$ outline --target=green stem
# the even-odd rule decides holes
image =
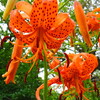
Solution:
[[[65,2],[59,9],[59,12],[67,3],[68,5],[69,0]]]
[[[43,96],[44,99],[42,100],[47,100],[47,94],[48,90],[47,79],[48,75],[47,70],[47,64],[48,66],[46,59],[45,52],[44,55],[44,98]]]

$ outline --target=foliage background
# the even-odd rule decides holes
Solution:
[[[6,85],[3,80],[4,80],[1,76],[5,73],[6,69],[6,66],[10,59],[13,46],[13,45],[6,41],[3,46],[3,48],[0,47],[0,96],[0,100],[36,100],[35,96],[35,92],[38,86],[42,84],[43,82],[42,78],[40,77],[38,77],[38,70],[35,66],[28,76],[27,78],[27,82],[25,84],[24,79],[24,78],[26,71],[30,68],[31,64],[27,64],[21,63],[19,67],[18,71],[16,75],[16,84],[9,83],[11,84]],[[67,39],[63,44],[59,51],[58,51],[57,55],[60,56],[62,55],[62,52],[69,52],[74,53],[85,52],[92,53],[98,56],[99,65],[97,69],[95,71],[93,75],[92,80],[96,79],[98,88],[100,89],[100,48],[97,47],[97,36],[95,36],[92,38],[93,44],[94,42],[94,47],[92,48],[88,48],[84,42],[83,43],[83,39],[80,39],[79,36],[81,37],[80,33],[79,35],[79,30],[77,26],[75,29],[77,35],[74,39],[74,47],[71,47],[70,45],[70,41],[69,36]],[[7,0],[0,0],[0,40],[5,36],[9,35],[11,37],[11,41],[14,41],[15,39],[14,35],[10,32],[7,26],[7,24],[9,20],[9,18],[5,21],[2,20],[2,16]],[[73,9],[73,1],[75,0],[59,0],[59,12],[65,12],[69,13],[71,18],[75,21],[76,21]],[[79,0],[81,3],[86,13],[87,12],[92,11],[94,8],[99,7],[100,7],[100,0]],[[100,94],[98,98],[95,93],[90,94],[92,93],[87,92],[86,94],[89,98],[90,96],[90,100],[100,100]],[[52,93],[49,97],[49,100],[57,100],[59,95],[58,92],[52,91]],[[43,68],[43,62],[39,61],[39,68]],[[88,83],[89,84],[85,83],[86,87],[90,87],[90,82],[87,81]],[[23,0],[25,1],[32,2],[32,0]],[[42,91],[41,93],[41,97],[43,95]]]

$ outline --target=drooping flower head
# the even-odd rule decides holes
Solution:
[[[48,81],[48,86],[49,86],[55,83],[58,84],[63,84],[69,89],[67,90],[71,90],[74,86],[76,92],[77,92],[79,96],[82,95],[83,95],[83,93],[87,90],[84,87],[83,82],[84,80],[89,79],[90,79],[91,75],[91,74],[96,67],[97,67],[98,63],[97,58],[92,54],[85,53],[82,53],[78,54],[71,54],[67,55],[69,56],[69,59],[71,59],[70,63],[68,67],[66,67],[67,65],[66,63],[58,68],[61,77],[61,81],[58,76],[55,77],[49,80]],[[55,60],[52,62],[51,61],[50,68],[54,68],[56,67],[55,65],[59,64],[59,60],[58,62],[57,59],[53,59]],[[36,94],[37,100],[40,100],[39,93],[40,89],[44,88],[44,85],[43,84],[37,89]],[[57,70],[53,70],[56,71],[57,73]]]
[[[57,0],[35,0],[32,6],[31,4],[30,4],[24,1],[19,1],[16,5],[16,9],[11,12],[10,17],[9,27],[10,29],[18,39],[28,45],[31,49],[34,54],[38,51],[37,56],[39,52],[43,52],[42,51],[45,47],[44,48],[44,44],[46,44],[47,49],[56,49],[58,50],[62,43],[66,38],[74,29],[75,24],[74,24],[73,20],[71,20],[68,14],[64,13],[62,13],[58,14],[58,5]],[[45,49],[44,51],[46,51]],[[23,59],[22,61],[24,61]]]
[[[91,33],[90,35],[93,37],[95,35],[99,36],[98,37],[98,45],[100,48],[99,43],[100,45],[99,37],[100,39],[100,33],[99,35],[100,29],[100,12],[99,14],[100,8],[96,8],[92,11],[87,13],[86,16],[87,23],[88,27],[88,31],[92,32]]]
[[[19,45],[21,44],[19,43],[17,45],[15,41],[15,46],[16,44],[18,48],[20,47],[22,48],[26,47],[30,47],[33,54],[33,56],[31,57],[26,59],[26,58],[28,55],[28,53],[21,58],[21,56],[14,56],[15,57],[11,59],[15,59],[17,60],[15,62],[19,61],[17,62],[23,61],[21,62],[29,63],[33,62],[33,66],[38,59],[43,59],[42,54],[44,53],[45,56],[48,57],[52,56],[60,47],[63,42],[67,37],[74,29],[75,24],[73,20],[68,16],[70,15],[66,13],[62,13],[58,14],[58,5],[57,0],[34,0],[34,1],[32,5],[27,2],[23,1],[19,1],[16,5],[16,9],[12,11],[11,10],[10,16],[9,27],[11,31],[12,31],[19,42],[23,43],[23,45]],[[13,73],[13,70],[15,70],[14,66],[12,65],[14,67],[9,67],[8,71],[7,73]],[[2,76],[8,78],[8,74]],[[32,66],[28,72],[34,67]],[[11,68],[12,68],[12,72],[10,71],[9,70]],[[11,65],[14,61],[13,61],[9,64]],[[12,53],[12,57],[14,54],[15,53]],[[22,51],[19,54],[21,55]],[[15,48],[14,51],[16,52]],[[54,53],[50,52],[53,51]],[[16,63],[17,66],[16,69],[18,66]],[[15,76],[14,74],[13,78]],[[10,82],[10,79],[9,80]],[[11,80],[12,82],[12,79]]]
[[[86,14],[86,18],[89,30],[90,31],[100,31],[100,13],[96,13],[100,11],[100,8],[95,8],[93,11],[89,12]]]

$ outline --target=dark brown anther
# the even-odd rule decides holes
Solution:
[[[66,100],[66,97],[63,99]]]
[[[94,85],[94,90],[96,93],[97,90],[96,81],[95,79],[93,83]]]
[[[11,37],[9,36],[5,36],[1,41],[1,46],[3,49],[3,45],[5,41],[9,38]]]
[[[79,96],[80,96],[79,100],[82,100],[82,90],[80,94]]]
[[[49,92],[49,95],[51,95],[52,89],[52,87]]]
[[[62,99],[63,94],[60,94],[59,99],[59,100],[63,100]]]
[[[38,62],[36,62],[36,67],[38,71],[39,74],[39,70],[40,70],[38,66]]]
[[[59,79],[59,81],[61,81],[61,77],[59,69],[57,68]]]
[[[70,63],[68,55],[65,53],[64,54],[67,60],[67,68],[69,65],[69,61]]]
[[[79,98],[76,94],[75,96],[75,100],[79,100]]]
[[[26,79],[28,75],[28,71],[27,73],[26,71],[24,79],[24,83],[28,82],[26,80]]]
[[[100,95],[98,87],[97,90],[97,97],[99,97]]]
[[[93,83],[94,85],[94,90],[97,94],[98,97],[99,95],[99,89],[98,89],[96,84],[96,80],[95,79]]]
[[[6,71],[8,71],[9,66],[13,59],[10,59],[7,65],[6,66]]]

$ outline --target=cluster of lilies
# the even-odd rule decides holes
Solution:
[[[88,100],[83,94],[83,93],[88,90],[84,88],[84,86],[83,81],[91,78],[91,74],[98,65],[98,62],[96,57],[92,54],[87,53],[71,54],[67,54],[65,53],[67,60],[63,65],[61,65],[61,61],[56,57],[54,56],[55,54],[59,49],[61,45],[67,37],[73,33],[75,28],[75,23],[70,17],[68,13],[58,13],[58,4],[57,0],[34,0],[33,4],[29,4],[29,3],[24,1],[20,1],[16,3],[15,4],[16,0],[8,0],[8,2],[6,8],[7,8],[4,13],[3,17],[4,21],[10,12],[10,16],[9,27],[10,31],[14,34],[16,38],[15,43],[10,42],[15,45],[14,46],[10,62],[9,62],[7,71],[6,73],[2,75],[2,77],[6,77],[5,82],[7,85],[11,82],[15,83],[14,78],[20,62],[27,63],[33,63],[32,67],[29,69],[27,73],[29,73],[38,60],[39,59],[43,61],[45,60],[49,63],[50,69],[52,69],[56,72],[58,72],[58,76],[55,77],[47,81],[47,85],[49,86],[55,83],[58,84],[62,84],[69,89],[63,91],[63,93],[69,90],[75,91],[77,92],[79,97],[81,98],[83,97]],[[93,45],[91,41],[91,37],[89,33],[91,30],[91,32],[99,34],[100,26],[100,20],[99,22],[100,14],[98,13],[100,10],[100,8],[97,8],[90,12],[85,15],[81,5],[78,1],[74,1],[74,8],[76,19],[80,29],[80,33],[82,34],[84,40],[89,47],[92,47]],[[36,96],[37,100],[41,100],[39,95],[39,91],[45,87],[43,83],[37,90],[36,92]],[[29,49],[23,56],[23,48],[29,48]],[[10,6],[10,4],[16,5],[16,9],[12,10],[13,6]],[[28,56],[31,51],[33,54],[33,56],[29,58]],[[98,40],[99,40],[100,43],[100,37]]]

